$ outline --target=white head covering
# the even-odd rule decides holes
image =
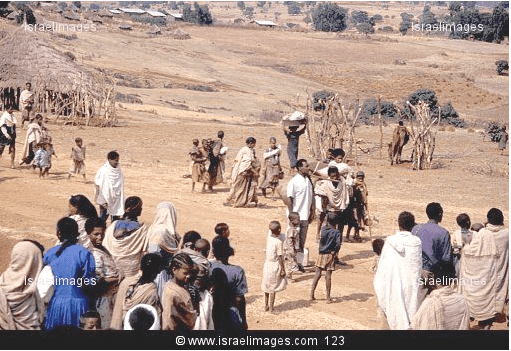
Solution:
[[[153,315],[154,319],[154,321],[149,330],[160,330],[160,321],[158,317],[158,314],[156,310],[153,306],[146,304],[138,304],[130,309],[126,314],[123,325],[124,325],[124,330],[133,330],[132,326],[130,324],[130,317],[132,312],[139,308],[143,308],[144,309],[148,312]]]
[[[28,241],[23,241],[16,244],[13,249],[9,266],[5,272],[0,277],[0,289],[4,295],[10,308],[16,329],[21,330],[39,329],[40,321],[40,316],[39,312],[40,304],[36,291],[36,283],[37,277],[42,268],[42,252],[36,245]]]
[[[156,214],[153,222],[148,232],[149,244],[156,244],[162,249],[173,254],[178,249],[178,245],[181,238],[176,231],[177,221],[177,212],[173,203],[166,201],[159,203],[156,207]]]

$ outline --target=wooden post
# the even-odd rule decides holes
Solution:
[[[378,115],[379,121],[380,139],[380,159],[384,158],[383,157],[382,155],[383,143],[383,134],[382,125],[381,106],[381,95],[379,95],[378,98]]]

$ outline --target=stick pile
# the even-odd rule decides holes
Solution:
[[[310,155],[317,160],[321,160],[328,157],[328,149],[333,148],[342,148],[346,153],[345,158],[353,159],[356,166],[357,162],[357,152],[355,134],[355,126],[362,108],[358,103],[353,103],[346,107],[337,94],[321,102],[326,107],[320,112],[314,111],[313,104],[313,100],[307,91],[307,104],[306,113],[308,120],[305,136],[306,136],[308,148]],[[346,150],[344,147],[346,142]]]
[[[414,111],[416,119],[415,126],[412,119],[410,119],[411,131],[411,137],[413,141],[412,161],[413,163],[412,169],[418,170],[423,169],[429,169],[431,166],[434,151],[437,128],[440,121],[440,114],[437,118],[431,119],[429,106],[421,100],[416,106],[407,101],[408,106]]]

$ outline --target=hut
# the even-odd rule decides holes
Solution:
[[[20,14],[16,11],[12,11],[6,18],[9,20],[13,20],[13,21],[17,20],[17,18],[19,15]]]
[[[94,74],[82,68],[64,54],[52,47],[44,37],[45,34],[34,31],[26,31],[21,27],[0,40],[0,95],[2,107],[10,106],[19,110],[19,100],[21,92],[27,82],[31,82],[35,97],[34,112],[56,115],[56,120],[64,116],[65,120],[77,124],[112,125],[115,121],[115,109],[113,85],[107,83],[105,79],[99,74]]]
[[[103,24],[103,19],[99,16],[97,14],[91,18],[92,22],[98,24]]]
[[[76,21],[80,21],[80,18],[75,12],[71,11],[67,10],[69,11],[66,11],[61,15],[65,18],[69,20]]]
[[[173,31],[171,35],[173,39],[183,40],[190,39],[190,35],[180,28],[177,28],[177,29]]]
[[[113,17],[114,15],[113,13],[104,8],[102,9],[98,12],[98,16],[100,17],[109,18]]]
[[[132,30],[132,26],[130,24],[126,23],[123,23],[119,25],[119,28],[122,30]]]
[[[152,35],[160,35],[162,34],[161,30],[157,25],[153,25],[149,31],[148,30],[147,34]]]

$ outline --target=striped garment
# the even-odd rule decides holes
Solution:
[[[421,330],[469,330],[469,324],[470,318],[468,305],[463,295],[455,291],[449,286],[444,286],[432,291],[430,295],[423,301],[419,309],[412,319],[411,325],[412,329]]]

